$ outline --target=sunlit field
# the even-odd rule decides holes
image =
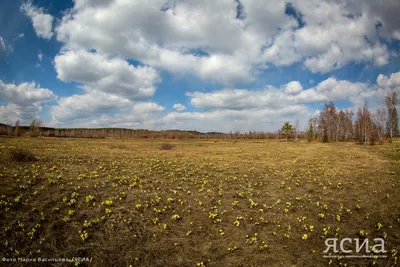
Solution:
[[[400,139],[388,144],[371,146],[352,143],[300,143],[270,140],[133,140],[99,139],[25,138],[2,138],[0,140],[0,227],[0,250],[5,258],[69,258],[76,257],[91,258],[91,262],[68,263],[81,266],[322,266],[398,266],[400,262]],[[332,237],[368,239],[383,238],[385,242],[386,258],[344,259],[324,258],[325,240]],[[13,158],[12,153],[17,148],[32,152],[36,158]],[[21,262],[9,262],[6,266],[21,266]],[[54,266],[66,266],[60,262]]]

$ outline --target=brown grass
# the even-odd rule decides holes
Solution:
[[[34,153],[26,149],[20,148],[14,148],[9,150],[10,156],[13,161],[20,162],[29,162],[36,161],[37,159]]]
[[[160,149],[163,150],[171,150],[173,149],[173,145],[169,143],[163,143],[162,145],[161,143]]]
[[[0,161],[0,250],[3,257],[93,257],[91,266],[197,266],[269,266],[328,266],[329,260],[322,257],[326,237],[358,237],[362,229],[368,238],[385,237],[388,258],[375,260],[378,266],[389,266],[396,262],[391,250],[400,251],[400,198],[398,192],[400,185],[400,141],[380,146],[361,146],[351,143],[323,143],[261,141],[241,140],[236,142],[223,140],[175,141],[168,144],[180,147],[167,152],[159,149],[166,140],[137,140],[131,141],[54,138],[30,139],[5,139],[0,139],[3,152],[19,144],[24,150],[36,151],[41,160],[34,164],[28,162],[19,164],[9,158],[0,156],[4,160]],[[334,259],[331,265],[370,266],[375,259]],[[323,229],[328,227],[330,231],[324,236]],[[81,236],[83,230],[87,232],[87,238]],[[383,225],[381,229],[377,228],[378,223]],[[307,239],[301,238],[307,233]]]

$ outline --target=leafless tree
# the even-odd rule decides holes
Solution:
[[[353,137],[353,122],[352,117],[353,119],[353,114],[351,111],[345,110],[341,110],[337,113],[336,118],[336,140],[339,141],[347,141],[351,138]]]
[[[358,109],[357,114],[357,119],[355,123],[357,131],[356,132],[356,137],[358,141],[362,143],[367,144],[369,143],[372,136],[372,132],[374,128],[374,126],[371,118],[371,114],[368,108],[368,105],[366,100],[363,107]]]
[[[21,133],[20,120],[18,119],[15,124],[14,130],[15,136],[21,136]]]
[[[40,127],[44,126],[43,125],[43,122],[41,120],[37,119],[33,119],[30,125],[30,136],[35,137],[37,137],[39,135],[40,131]]]
[[[299,128],[299,121],[297,118],[294,124],[294,130],[295,138],[295,142],[296,142],[300,141],[298,140]]]
[[[378,108],[374,113],[372,117],[372,119],[377,129],[377,134],[379,139],[381,143],[383,142],[384,130],[386,122],[386,113],[384,109],[380,109]]]
[[[324,108],[320,113],[318,121],[318,131],[320,135],[322,143],[323,142],[328,142],[332,140],[337,140],[336,138],[337,126],[337,115],[335,106],[333,102],[328,102],[330,103],[326,103]]]
[[[385,98],[385,102],[387,109],[388,113],[388,117],[386,122],[386,126],[389,138],[389,142],[392,142],[392,138],[398,134],[398,115],[396,107],[397,103],[397,92],[393,91],[387,94]]]

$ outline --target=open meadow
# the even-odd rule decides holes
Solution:
[[[311,266],[389,266],[399,266],[400,258],[400,139],[388,144],[371,146],[352,143],[299,143],[271,140],[151,140],[40,138],[12,138],[0,137],[0,249],[2,258],[58,258],[85,257],[92,258],[91,263],[83,262],[79,266]],[[371,247],[373,238],[383,238],[385,242],[386,258],[342,259],[324,258],[325,239],[334,238],[369,238]],[[32,158],[17,155],[17,148],[34,153]],[[5,266],[20,266],[24,263],[16,262],[1,263]],[[56,267],[67,263],[55,263]]]

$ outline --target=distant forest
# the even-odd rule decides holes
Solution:
[[[0,123],[0,135],[15,136],[21,136],[28,135],[34,137],[40,136],[49,137],[88,138],[104,138],[108,137],[125,139],[144,138],[153,139],[157,138],[172,139],[280,139],[293,140],[297,141],[303,139],[310,141],[316,140],[324,142],[339,141],[349,141],[354,140],[360,143],[367,144],[383,143],[383,139],[388,139],[390,143],[393,138],[399,135],[397,106],[398,102],[396,92],[388,92],[385,98],[385,108],[371,112],[366,101],[363,107],[358,108],[356,114],[348,110],[338,110],[333,102],[326,103],[324,108],[317,117],[310,119],[308,127],[304,130],[300,130],[298,120],[293,125],[287,121],[279,130],[272,132],[260,132],[256,131],[242,132],[237,131],[228,133],[212,132],[203,133],[196,131],[170,130],[155,131],[144,129],[102,128],[56,128],[44,127],[42,122],[38,119],[34,119],[29,126],[21,126],[18,119],[14,126]]]

